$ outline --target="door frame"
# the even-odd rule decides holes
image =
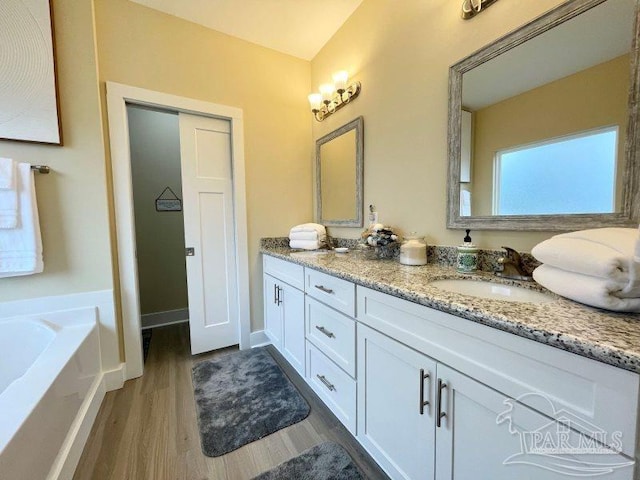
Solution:
[[[125,380],[141,376],[143,372],[143,354],[141,340],[141,330],[138,276],[136,258],[135,229],[128,118],[126,108],[127,104],[155,107],[169,111],[186,113],[229,120],[231,128],[231,154],[233,182],[234,226],[236,257],[240,349],[250,348],[250,316],[249,275],[245,181],[243,115],[242,109],[106,81],[108,125],[110,145],[117,255],[117,264],[114,269],[119,280],[125,360]]]

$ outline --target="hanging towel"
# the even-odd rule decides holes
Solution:
[[[635,261],[634,254],[639,233],[637,229],[623,228],[603,228],[573,232],[566,234],[557,235],[535,246],[532,250],[532,255],[538,260],[545,264],[567,271],[615,281],[620,291],[619,296],[632,297],[640,297],[640,262]]]
[[[20,217],[19,226],[13,229],[0,229],[0,277],[27,275],[42,272],[43,270],[42,245],[35,192],[33,174],[28,163],[18,163],[16,173],[16,181],[18,189]]]
[[[548,265],[542,265],[534,270],[533,275],[534,280],[551,291],[575,301],[599,308],[622,312],[640,312],[640,298],[621,298],[618,283],[608,279],[595,277],[567,271]]]
[[[19,215],[18,208],[18,198],[17,183],[15,179],[16,175],[16,163],[12,159],[0,158],[0,229],[16,228],[18,225],[18,219]]]

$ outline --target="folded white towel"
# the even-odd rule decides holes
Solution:
[[[295,249],[316,250],[322,247],[323,245],[322,243],[316,240],[290,240],[290,248]]]
[[[18,225],[19,211],[17,182],[15,181],[16,173],[16,162],[10,159],[4,158],[0,158],[0,229],[16,228]]]
[[[43,272],[42,246],[34,184],[33,174],[28,163],[20,163],[17,167],[17,174],[16,181],[18,188],[20,211],[20,223],[18,228],[0,230],[0,277],[26,275]]]
[[[322,234],[318,234],[317,230],[312,232],[290,232],[289,236],[290,240],[325,240],[327,235]]]
[[[568,271],[615,281],[621,292],[620,296],[633,297],[640,297],[640,262],[634,261],[634,254],[636,243],[638,239],[638,230],[626,228],[605,228],[573,232],[566,234],[557,235],[535,246],[532,250],[532,255],[544,264]]]
[[[16,188],[15,177],[16,176],[15,169],[15,161],[8,158],[4,158],[0,157],[0,190],[5,189],[12,189],[12,190]]]
[[[623,312],[640,312],[640,298],[620,298],[619,284],[612,280],[570,272],[548,265],[542,265],[534,270],[533,277],[538,283],[555,293],[581,303],[604,309]]]
[[[324,226],[316,223],[307,223],[305,224],[298,225],[291,228],[290,233],[299,232],[316,232],[320,235],[326,235],[326,230]]]

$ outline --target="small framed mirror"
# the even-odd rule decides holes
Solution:
[[[637,0],[569,0],[542,16],[486,46],[451,67],[449,79],[448,172],[447,227],[510,230],[574,230],[587,227],[637,226],[640,215],[640,161],[638,157],[638,119],[639,59],[637,13]]]
[[[316,221],[326,226],[363,227],[363,118],[359,117],[354,120],[317,140],[316,147]]]

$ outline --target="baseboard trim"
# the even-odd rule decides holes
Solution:
[[[98,413],[106,392],[104,374],[100,374],[96,379],[77,415],[71,427],[63,445],[47,477],[47,480],[70,480],[72,479],[90,433]]]
[[[103,372],[103,381],[105,388],[106,392],[122,388],[126,379],[125,374],[125,364],[121,363],[117,368],[109,371]]]
[[[178,323],[187,322],[189,318],[189,311],[187,307],[183,309],[178,309],[141,315],[141,324],[142,330],[157,327],[170,325]]]
[[[251,348],[253,348],[271,344],[271,342],[264,331],[265,330],[258,330],[260,331],[251,332],[250,337],[250,342]]]

